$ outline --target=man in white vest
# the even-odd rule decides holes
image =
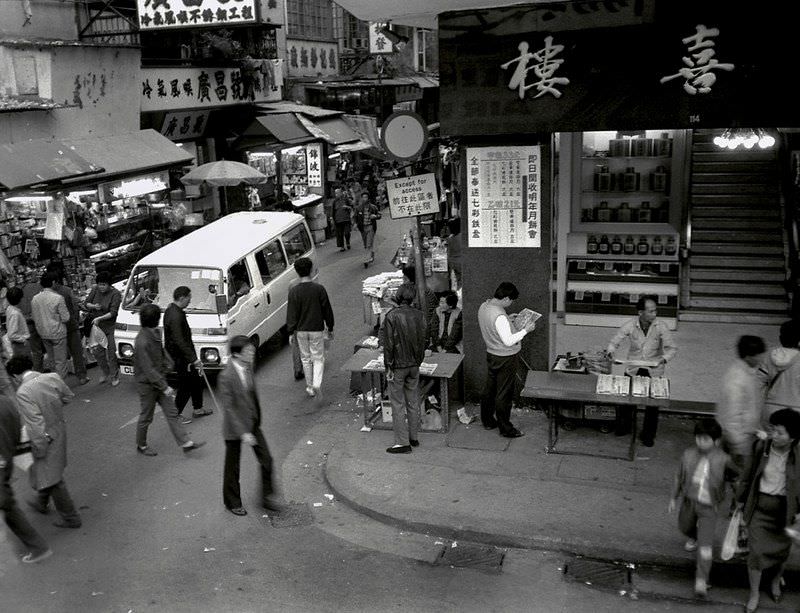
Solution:
[[[510,414],[517,371],[518,354],[521,349],[521,340],[536,327],[533,320],[520,330],[516,332],[506,311],[519,296],[519,291],[512,282],[502,282],[497,288],[493,297],[482,304],[478,311],[478,321],[487,352],[488,375],[481,404],[481,418],[484,428],[488,430],[498,428],[501,435],[508,438],[515,438],[524,435],[510,423]]]

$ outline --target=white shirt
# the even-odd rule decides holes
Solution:
[[[232,363],[239,376],[242,383],[245,388],[249,390],[250,386],[248,372],[245,366],[238,361],[234,358],[231,359]]]
[[[508,317],[497,317],[495,321],[495,328],[501,340],[505,345],[510,347],[520,342],[525,337],[527,333],[524,329],[517,332],[512,332],[510,322]]]
[[[711,505],[712,503],[708,483],[710,465],[708,457],[702,457],[698,463],[692,478],[693,483],[697,485],[698,489],[698,493],[697,502],[707,505]]]

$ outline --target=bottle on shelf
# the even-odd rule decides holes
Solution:
[[[610,244],[607,236],[602,234],[600,241],[598,245],[598,253],[604,255],[609,254],[610,250]]]
[[[639,210],[638,221],[640,223],[652,223],[652,211],[650,208],[650,201],[643,201]]]
[[[594,177],[594,191],[606,192],[611,190],[611,175],[608,166],[602,165],[596,167]]]
[[[611,211],[609,208],[607,201],[601,201],[597,213],[597,222],[611,222]]]
[[[652,139],[648,138],[634,138],[631,143],[632,148],[631,155],[635,157],[646,157],[651,155],[652,147]]]
[[[637,245],[637,255],[648,255],[650,250],[649,244],[645,236],[640,236],[639,241]]]
[[[666,192],[667,186],[667,172],[665,166],[660,165],[656,167],[655,171],[650,173],[650,190],[656,192]]]
[[[590,207],[586,207],[581,209],[581,222],[591,222],[595,221],[595,212],[594,208]]]
[[[614,255],[618,255],[622,254],[623,250],[623,245],[621,241],[619,236],[614,236],[610,246],[610,252]]]
[[[654,138],[653,141],[652,155],[658,157],[669,157],[672,153],[672,141],[669,137],[669,132],[662,132],[660,138]]]
[[[631,211],[628,202],[622,202],[617,212],[617,220],[622,223],[626,223],[631,222]]]
[[[589,235],[587,241],[587,254],[594,254],[598,253],[598,245],[596,237],[593,235]]]
[[[664,251],[665,255],[670,256],[674,256],[677,252],[677,246],[676,241],[674,236],[669,236],[666,243]]]
[[[638,191],[640,186],[640,173],[636,172],[635,167],[627,167],[624,173],[623,178],[622,191],[628,192],[633,191]]]
[[[623,246],[623,253],[626,255],[634,255],[636,252],[636,245],[634,242],[633,236],[628,235],[626,238],[625,242]]]
[[[653,243],[651,247],[651,251],[652,255],[659,255],[657,256],[663,255],[664,251],[664,247],[661,236],[654,236]]]

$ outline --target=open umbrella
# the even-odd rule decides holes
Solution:
[[[254,185],[263,183],[267,181],[267,176],[249,165],[234,161],[220,160],[201,165],[181,177],[180,181],[186,185],[199,185],[203,183],[219,187],[236,186],[241,184]]]

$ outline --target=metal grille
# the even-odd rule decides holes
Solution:
[[[471,568],[476,568],[480,570],[499,572],[505,555],[504,551],[495,547],[466,543],[458,543],[456,547],[447,546],[434,563],[435,565]]]
[[[579,558],[567,561],[564,565],[564,575],[569,580],[584,583],[602,588],[608,588],[616,590],[625,588],[631,584],[631,571],[627,566],[608,562]]]

